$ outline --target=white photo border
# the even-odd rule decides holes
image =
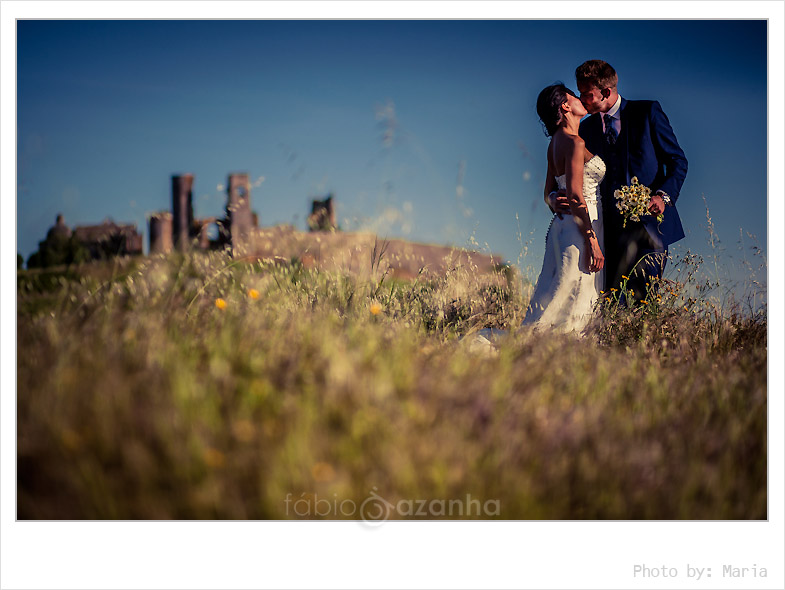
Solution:
[[[675,588],[691,587],[685,578],[632,579],[632,564],[644,563],[652,567],[714,566],[727,563],[768,568],[768,577],[726,582],[717,571],[711,584],[695,587],[740,588],[782,588],[785,547],[783,476],[783,378],[783,310],[776,304],[783,296],[783,231],[775,225],[783,222],[783,111],[783,4],[779,2],[185,2],[3,2],[0,11],[2,74],[1,210],[2,341],[1,471],[0,586],[19,588],[101,588],[400,587],[416,587]],[[155,18],[307,18],[596,19],[612,13],[615,19],[768,19],[769,43],[768,249],[769,261],[769,359],[769,428],[769,520],[763,522],[389,522],[373,529],[354,522],[16,522],[16,405],[15,281],[11,271],[16,245],[16,135],[16,19]]]

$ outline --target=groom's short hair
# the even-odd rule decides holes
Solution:
[[[614,68],[606,62],[601,60],[588,60],[576,68],[575,76],[578,84],[585,83],[594,84],[598,89],[611,88],[616,88],[618,81],[618,77]]]

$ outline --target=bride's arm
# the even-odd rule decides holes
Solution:
[[[566,191],[571,211],[583,235],[588,235],[593,233],[587,208],[583,194],[584,154],[584,143],[582,139],[575,138],[567,144],[565,168],[566,172]]]
[[[602,269],[604,265],[604,258],[599,246],[598,240],[592,228],[588,210],[583,194],[584,159],[585,145],[584,141],[578,137],[569,142],[566,157],[566,189],[571,211],[581,233],[586,241],[587,249],[590,254],[589,267],[590,272],[596,272]]]

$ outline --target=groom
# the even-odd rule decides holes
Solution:
[[[651,278],[660,278],[664,269],[669,245],[685,237],[680,218],[675,206],[687,172],[687,160],[677,141],[668,119],[657,101],[624,99],[617,92],[618,77],[613,67],[601,60],[591,60],[579,65],[575,74],[581,101],[590,115],[581,122],[580,133],[588,151],[601,157],[606,162],[606,174],[600,188],[602,198],[606,271],[606,292],[626,281],[627,290],[632,291],[635,302],[646,298],[647,284]],[[630,185],[632,176],[651,189],[652,195],[648,208],[651,215],[643,216],[640,222],[628,221],[625,229],[622,215],[617,209],[614,191],[625,185]],[[560,195],[554,207],[562,212],[569,213],[569,203]],[[665,219],[658,224],[656,217],[662,213]]]

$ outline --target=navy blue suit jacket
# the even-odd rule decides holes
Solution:
[[[675,205],[687,172],[687,160],[677,141],[667,117],[657,101],[639,100],[627,100],[622,98],[620,108],[621,133],[618,139],[621,158],[622,171],[628,186],[635,175],[640,183],[651,188],[653,194],[660,189],[671,197],[671,205],[665,207],[663,223],[658,224],[654,216],[643,216],[642,222],[657,249],[664,248],[685,236],[680,218]],[[588,117],[581,122],[580,135],[584,140],[589,151],[602,157],[605,146],[601,114],[597,113]],[[610,186],[602,193],[603,211],[606,233],[610,228],[621,228],[621,216],[617,209],[613,192],[620,186]]]

